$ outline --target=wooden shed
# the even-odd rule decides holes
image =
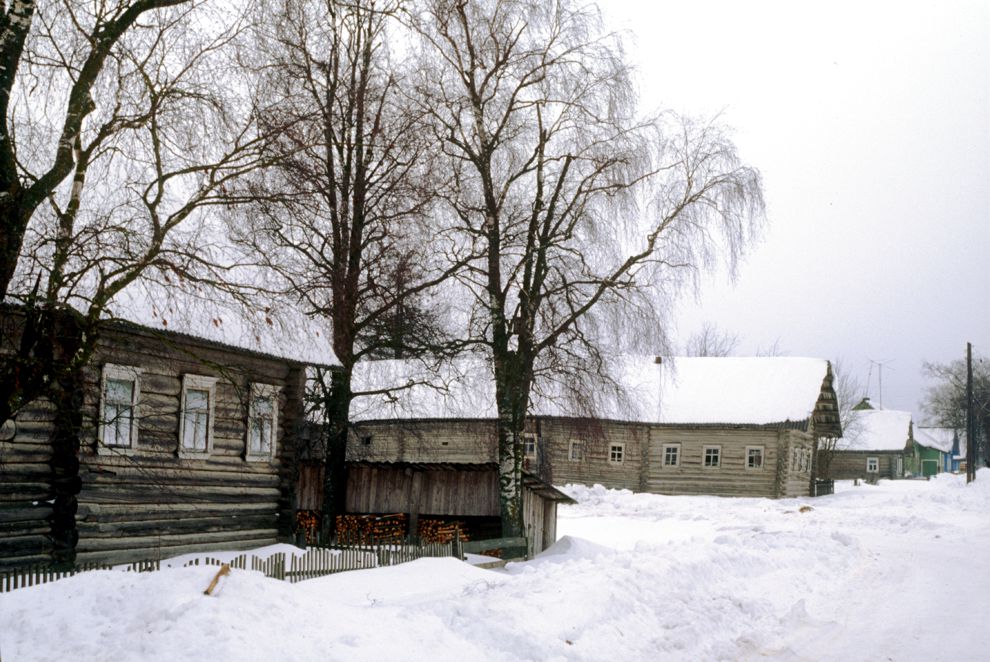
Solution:
[[[70,559],[113,563],[169,556],[198,550],[246,548],[290,539],[295,485],[295,435],[302,418],[307,361],[296,356],[269,354],[185,334],[116,321],[105,326],[93,359],[85,368],[77,458],[70,476],[62,463],[57,476],[52,461],[53,407],[45,401],[34,402],[15,416],[13,437],[0,442],[0,569],[51,560],[54,527],[59,526],[58,539],[73,547],[65,551]],[[56,518],[51,504],[58,489],[71,507]],[[329,352],[325,366],[335,361]]]

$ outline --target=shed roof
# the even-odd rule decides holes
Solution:
[[[851,427],[857,430],[855,435],[839,440],[836,450],[863,451],[895,451],[904,449],[911,437],[911,413],[906,411],[879,409],[863,409],[852,411],[850,415],[853,421]]]
[[[654,357],[630,356],[616,362],[613,376],[624,392],[616,397],[599,397],[590,408],[587,402],[578,405],[562,393],[563,387],[537,389],[532,398],[531,415],[553,417],[594,416],[601,419],[661,424],[762,425],[806,421],[813,415],[829,371],[828,362],[822,359],[785,357],[687,357],[663,359],[659,364]],[[491,419],[497,416],[491,367],[482,358],[458,360],[433,373],[412,361],[374,361],[357,365],[352,382],[355,392],[370,391],[406,386],[403,390],[355,398],[351,420],[436,419]],[[605,393],[609,390],[591,382],[582,376],[588,391]]]

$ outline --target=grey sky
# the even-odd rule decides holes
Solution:
[[[697,303],[688,301],[679,307],[677,336],[682,340],[707,320],[741,336],[740,353],[752,353],[777,341],[787,354],[837,358],[866,385],[870,359],[889,361],[883,373],[883,405],[920,412],[918,404],[925,382],[921,374],[922,360],[944,361],[963,356],[966,340],[990,355],[990,4],[984,0],[928,2],[848,2],[812,3],[711,0],[661,4],[603,0],[609,24],[632,31],[631,54],[639,64],[644,104],[709,115],[719,112],[732,127],[744,158],[764,173],[770,220],[763,241],[747,257],[734,286],[724,274],[708,280]],[[869,394],[878,401],[877,372],[874,368]]]

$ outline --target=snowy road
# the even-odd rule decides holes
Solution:
[[[977,637],[990,611],[990,472],[982,472],[976,483],[966,487],[959,478],[850,487],[828,498],[795,500],[733,499],[640,495],[597,488],[568,487],[579,503],[561,510],[559,543],[535,561],[510,565],[502,572],[484,571],[451,559],[426,559],[396,567],[346,573],[293,585],[234,570],[215,598],[201,595],[214,571],[204,567],[163,570],[155,573],[92,572],[40,587],[0,594],[0,657],[6,662],[26,660],[125,661],[381,660],[608,661],[700,660],[973,661],[989,659]]]

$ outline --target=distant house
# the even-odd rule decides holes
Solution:
[[[817,439],[841,434],[831,368],[826,360],[783,357],[654,359],[629,357],[618,370],[622,389],[611,398],[599,397],[591,414],[587,402],[608,390],[603,384],[579,383],[573,398],[535,395],[526,429],[525,448],[528,469],[554,485],[574,482],[665,494],[783,497],[809,495]],[[464,361],[443,377],[443,389],[421,386],[356,402],[352,415],[360,441],[350,444],[349,459],[358,462],[435,462],[490,463],[495,461],[495,405],[490,369],[482,361]],[[372,362],[355,373],[355,390],[408,383],[410,366],[402,362]]]
[[[257,336],[230,338],[240,346],[173,331],[123,322],[107,322],[92,360],[84,369],[85,389],[81,407],[80,445],[73,473],[53,470],[52,407],[44,401],[35,402],[15,416],[11,437],[0,442],[0,568],[50,561],[56,545],[62,558],[113,563],[166,556],[207,549],[245,548],[289,539],[293,522],[295,433],[301,420],[306,367],[315,363],[330,367],[336,363],[332,353],[298,341],[272,349],[257,349]],[[0,351],[12,351],[20,320],[15,309],[6,309]],[[54,494],[62,494],[63,511],[55,513]]]
[[[958,471],[958,460],[954,458],[954,448],[957,452],[959,445],[959,434],[951,428],[935,427],[915,427],[914,432],[915,445],[912,451],[912,457],[907,470],[918,476],[929,476],[944,472]]]
[[[839,440],[828,461],[821,464],[829,466],[828,479],[863,479],[871,482],[881,478],[902,478],[910,468],[909,460],[913,457],[914,441],[911,412],[875,408],[868,399],[864,399],[851,411],[851,421],[847,427],[854,432]]]

